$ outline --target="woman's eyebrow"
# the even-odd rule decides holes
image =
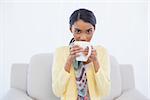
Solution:
[[[74,29],[77,30],[81,31],[81,29],[77,28]]]
[[[87,31],[93,29],[91,28],[90,28],[85,31]]]
[[[81,29],[77,28],[74,29],[76,30],[80,30],[81,32]],[[93,29],[91,28],[90,28],[85,31],[87,31]]]

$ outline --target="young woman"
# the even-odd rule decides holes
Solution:
[[[96,26],[96,18],[92,11],[85,9],[78,9],[71,14],[69,23],[70,25],[70,30],[73,35],[73,37],[70,42],[69,46],[64,46],[56,49],[56,51],[54,55],[54,61],[52,69],[52,85],[53,91],[55,95],[61,98],[61,100],[101,100],[101,97],[109,94],[110,86],[110,75],[109,56],[106,49],[104,47],[100,46],[92,46],[92,52],[87,61],[86,62],[78,61],[77,62],[75,58],[80,55],[77,55],[81,52],[86,55],[88,54],[88,49],[84,49],[78,46],[79,45],[74,45],[74,41],[83,41],[90,42],[94,34],[94,33]]]

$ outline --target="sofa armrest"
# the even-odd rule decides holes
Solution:
[[[35,100],[33,99],[26,94],[27,93],[23,91],[18,89],[10,88],[9,90],[1,100]]]
[[[19,64],[15,63],[17,64],[13,64],[11,68],[11,88],[22,89],[20,90],[26,91],[27,89],[27,76],[28,64],[24,64],[20,63],[21,64],[17,63]]]
[[[137,90],[135,89],[129,89],[131,90],[124,91],[121,96],[114,100],[150,100],[150,99],[149,99],[146,97],[141,93]]]
[[[129,89],[135,88],[135,82],[134,77],[133,66],[130,64],[120,64],[120,69],[121,79],[122,83],[121,81],[122,85],[122,91],[125,91]]]

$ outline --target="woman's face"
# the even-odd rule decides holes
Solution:
[[[83,20],[79,20],[77,21],[72,25],[71,29],[70,29],[73,34],[75,40],[78,41],[85,41],[90,42],[92,38],[93,34],[95,30],[92,24],[85,22]]]

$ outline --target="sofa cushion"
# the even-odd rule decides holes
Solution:
[[[52,84],[51,73],[52,61],[53,59],[52,54],[39,54],[34,56],[33,56],[30,61],[28,73],[28,74],[27,91],[29,95],[37,100],[57,100],[59,99],[55,97],[52,91],[52,86],[51,82]]]
[[[7,93],[2,99],[3,100],[34,100],[28,96],[27,96],[26,92],[23,91],[19,89],[11,88]]]
[[[110,71],[111,84],[111,88],[110,95],[102,98],[102,100],[112,100],[117,97],[121,94],[121,80],[120,67],[116,59],[112,56],[110,56],[110,65],[111,73]]]

